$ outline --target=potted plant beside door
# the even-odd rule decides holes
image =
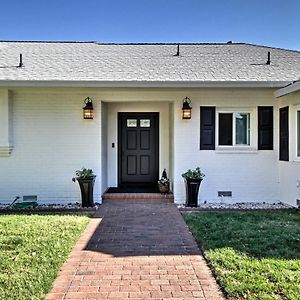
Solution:
[[[93,189],[96,176],[95,174],[94,176],[92,169],[88,169],[83,167],[81,170],[77,170],[76,173],[76,177],[72,178],[72,181],[75,182],[77,181],[79,184],[81,192],[82,203],[82,207],[92,207],[94,206],[93,195]]]
[[[162,174],[161,179],[158,180],[158,187],[161,194],[168,194],[170,190],[170,181],[168,177],[167,176],[166,169],[164,169]]]
[[[186,190],[186,206],[191,207],[197,207],[198,205],[198,194],[200,185],[205,175],[206,174],[202,173],[200,167],[197,167],[197,168],[193,170],[189,169],[184,173],[182,175],[183,179],[184,178]]]

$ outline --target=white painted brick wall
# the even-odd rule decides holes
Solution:
[[[85,93],[55,92],[56,91],[40,92],[22,90],[13,92],[13,132],[14,150],[9,158],[0,157],[0,180],[1,184],[0,195],[0,202],[11,202],[15,196],[32,195],[37,195],[40,202],[60,202],[64,203],[80,201],[80,193],[78,184],[72,183],[71,178],[75,176],[75,171],[83,166],[92,168],[97,175],[95,186],[95,199],[99,199],[101,192],[100,184],[101,180],[101,149],[100,145],[101,137],[101,106],[99,101],[94,101],[95,115],[94,120],[83,120],[82,113],[83,99],[89,95]]]
[[[206,105],[229,108],[246,107],[254,108],[256,113],[258,105],[274,105],[274,128],[278,127],[278,118],[276,112],[277,103],[270,90],[209,90],[205,90],[193,95],[187,94],[192,100],[192,120],[181,120],[180,113],[182,102],[178,100],[175,105],[174,118],[175,122],[174,137],[174,191],[176,202],[181,203],[185,202],[185,191],[184,182],[181,174],[190,168],[193,169],[199,165],[206,175],[201,185],[199,197],[200,201],[217,202],[221,202],[217,195],[217,191],[232,191],[232,198],[227,197],[222,200],[226,203],[249,201],[256,202],[277,202],[280,200],[279,189],[279,175],[277,142],[278,140],[278,132],[275,128],[274,132],[275,151],[257,151],[249,154],[243,153],[219,153],[209,150],[200,150],[200,105]],[[256,124],[251,124],[253,132],[257,131],[257,121]]]
[[[288,181],[290,175],[296,177],[300,164],[293,165],[293,171],[288,165],[285,172],[280,169],[278,159],[278,115],[279,101],[273,97],[273,90],[260,89],[102,89],[18,89],[12,92],[13,106],[13,141],[14,149],[10,157],[0,157],[0,202],[10,202],[18,195],[38,195],[39,201],[51,203],[80,201],[79,184],[70,182],[75,170],[83,166],[93,168],[97,176],[94,195],[95,200],[100,200],[101,193],[109,184],[117,182],[115,166],[117,162],[111,163],[117,149],[111,149],[111,142],[116,142],[116,131],[108,124],[116,124],[116,114],[119,109],[126,111],[139,107],[142,111],[155,109],[162,112],[161,146],[160,169],[169,164],[171,178],[173,182],[176,203],[182,203],[185,199],[185,190],[181,174],[189,168],[194,168],[199,165],[206,175],[200,190],[200,201],[218,201],[217,190],[232,190],[233,194],[231,201],[280,201],[287,202],[294,197],[297,189],[291,198],[284,189],[284,180]],[[255,108],[259,105],[274,105],[274,151],[261,151],[249,154],[220,154],[213,151],[200,151],[200,105],[213,105],[219,107],[250,107]],[[92,98],[95,110],[95,120],[83,120],[82,115],[83,100],[88,96]],[[191,120],[181,120],[182,99],[186,96],[191,97],[193,109]],[[102,126],[101,115],[107,117],[108,126]],[[101,101],[105,101],[106,110],[101,111]],[[114,112],[114,120],[109,119],[111,108]],[[107,151],[107,155],[102,156],[103,149]],[[252,124],[256,131],[258,124]],[[106,172],[105,164],[111,172]],[[102,144],[107,140],[107,145]],[[170,165],[174,160],[174,166]]]

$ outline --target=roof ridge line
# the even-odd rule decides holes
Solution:
[[[117,43],[107,42],[109,43],[103,42],[94,42],[100,45],[179,45],[177,44],[182,45],[235,45],[246,44],[244,43],[234,42],[230,43],[226,42],[222,43],[223,42],[214,42],[216,43],[210,42],[205,42],[201,43],[195,42],[156,42],[149,43],[151,42],[141,43],[127,43]]]
[[[300,50],[289,49],[280,47],[274,47],[270,46],[262,45],[251,43],[243,43],[244,45],[248,45],[257,47],[261,47],[270,49],[283,50],[285,51],[298,52],[299,54]]]
[[[50,41],[44,40],[46,41],[38,40],[0,40],[0,44],[1,42],[12,43],[98,43],[95,41]]]
[[[47,43],[60,44],[58,43],[65,44],[85,44],[108,45],[134,45],[172,45],[209,45],[226,45],[230,46],[239,45],[245,45],[270,49],[288,51],[300,53],[300,50],[290,49],[279,47],[270,46],[255,44],[256,43],[238,42],[196,42],[153,42],[120,42],[122,43],[114,42],[110,42],[88,41],[65,41],[33,40],[0,40],[0,43]]]
[[[0,40],[0,44],[1,42],[14,43],[91,43],[101,45],[179,45],[231,45],[239,45],[244,44],[246,43],[234,42],[229,43],[227,42],[123,42],[125,43],[121,42],[120,43],[116,42],[110,42],[88,41],[64,41],[34,40]]]

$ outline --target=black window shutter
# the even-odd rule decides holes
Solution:
[[[203,106],[201,106],[200,109],[200,150],[214,150],[215,148],[215,107]]]
[[[279,143],[279,160],[285,161],[289,161],[289,108],[288,106],[286,107],[280,108],[279,115],[279,126],[280,130],[279,135],[280,140]]]
[[[258,150],[273,150],[273,106],[259,106],[258,109]]]

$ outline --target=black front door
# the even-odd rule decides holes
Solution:
[[[119,176],[119,186],[134,185],[156,185],[158,179],[159,157],[159,113],[119,113],[118,123],[119,122],[118,142],[119,160],[118,168]]]

